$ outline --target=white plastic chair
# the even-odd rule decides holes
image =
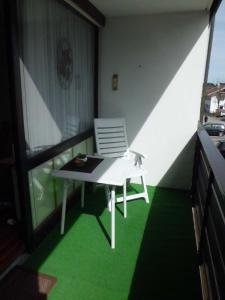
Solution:
[[[145,156],[135,151],[129,150],[126,129],[125,119],[121,118],[110,119],[108,118],[99,118],[94,120],[95,135],[97,154],[105,157],[122,158],[126,159],[133,160],[134,167],[132,167],[126,181],[124,182],[123,191],[123,197],[119,197],[116,202],[123,202],[124,206],[124,217],[127,218],[127,201],[136,199],[140,198],[144,198],[147,204],[149,201],[145,178],[146,170],[143,169],[142,160]],[[137,177],[141,177],[141,180],[143,187],[144,192],[133,195],[127,195],[127,180]],[[108,202],[109,200],[109,187],[106,187],[106,192]]]

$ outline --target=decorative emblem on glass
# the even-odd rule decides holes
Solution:
[[[71,83],[73,76],[73,60],[72,49],[69,40],[66,38],[62,38],[58,41],[57,48],[57,73],[60,85],[63,89],[68,89]]]

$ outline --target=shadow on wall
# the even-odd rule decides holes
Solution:
[[[207,30],[208,18],[206,13],[189,13],[185,14],[172,14],[155,16],[112,18],[108,20],[106,27],[101,31],[100,56],[100,117],[125,117],[127,122],[128,138],[132,149],[141,151],[149,156],[149,161],[146,165],[149,170],[148,184],[157,185],[185,147],[191,148],[189,141],[196,130],[199,116],[201,93],[204,71],[205,58],[207,42]],[[114,73],[119,74],[119,87],[117,91],[112,91],[111,78]],[[176,162],[177,171],[183,167],[182,160]],[[180,182],[180,186],[186,188],[188,184]],[[191,168],[186,167],[187,173],[191,173]],[[162,184],[167,185],[167,180],[162,180]],[[191,165],[190,161],[186,162]]]

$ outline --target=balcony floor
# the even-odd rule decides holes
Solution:
[[[109,213],[105,207],[104,192],[100,187],[94,195],[91,191],[86,193],[86,202],[85,209],[81,210],[78,204],[68,212],[66,222],[66,234],[60,238],[58,227],[52,231],[26,263],[26,267],[57,277],[58,281],[47,299],[56,300],[71,300],[75,299],[82,300],[99,300],[152,299],[156,300],[181,299],[201,299],[200,283],[199,278],[190,199],[186,193],[177,191],[157,188],[149,188],[149,194],[152,201],[148,206],[143,200],[128,202],[128,218],[124,219],[122,215],[122,204],[118,205],[116,211],[116,249],[112,250],[109,245],[110,217]],[[136,184],[132,189],[139,189]]]

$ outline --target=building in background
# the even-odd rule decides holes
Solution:
[[[208,83],[205,90],[205,112],[207,113],[214,114],[214,113],[218,115],[219,116],[223,115],[223,111],[225,108],[225,83],[221,83],[217,85],[211,84],[213,83]]]

